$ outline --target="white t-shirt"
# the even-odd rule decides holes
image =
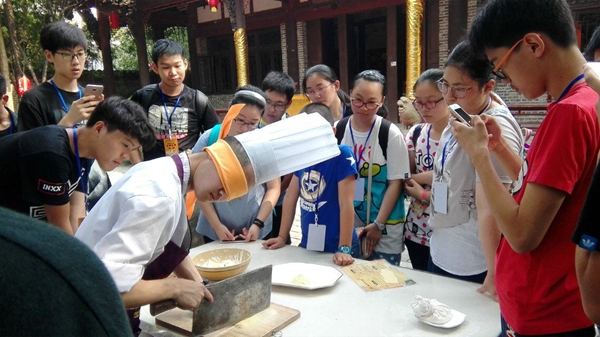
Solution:
[[[184,184],[181,183],[174,160],[170,156],[140,163],[134,166],[109,189],[83,221],[75,236],[95,252],[105,265],[112,276],[120,292],[127,292],[141,279],[146,266],[160,255],[169,241],[181,246],[186,235],[189,230],[184,200],[190,173],[189,161],[185,153],[178,154],[182,161],[184,170]]]
[[[439,267],[450,273],[457,275],[474,275],[482,273],[487,269],[485,259],[479,238],[477,223],[477,213],[475,203],[475,185],[479,180],[469,156],[459,145],[451,133],[451,128],[449,124],[442,134],[438,151],[434,164],[434,182],[443,182],[448,184],[448,213],[444,214],[433,211],[429,223],[433,231],[430,240],[431,256],[434,263]],[[502,130],[502,135],[515,153],[520,153],[523,146],[523,138],[519,125],[507,109],[503,107],[498,107],[484,112],[494,117],[498,122]],[[502,183],[511,183],[511,179],[495,158],[491,156],[493,165]],[[435,192],[432,197],[435,201]]]
[[[361,132],[351,129],[352,119],[351,117],[345,129],[344,136],[341,143],[350,146],[356,160],[357,168],[359,172],[359,178],[364,178],[365,196],[367,192],[367,183],[369,160],[373,163],[372,194],[369,222],[373,222],[376,218],[382,203],[387,187],[387,180],[402,180],[410,178],[410,168],[407,148],[402,134],[396,125],[391,124],[389,128],[387,150],[387,160],[378,141],[378,135],[373,131],[365,148],[369,132]],[[386,229],[387,235],[383,235],[375,249],[378,252],[390,254],[400,254],[403,249],[403,225],[406,215],[403,194],[401,193],[394,209],[386,221]],[[355,212],[362,222],[366,223],[367,204],[365,199],[361,202],[355,202]],[[376,121],[383,118],[376,116]]]

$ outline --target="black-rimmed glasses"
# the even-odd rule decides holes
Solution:
[[[72,62],[76,57],[80,62],[85,60],[86,54],[85,52],[74,53],[60,52],[56,52],[56,54],[60,54],[63,59],[63,60],[70,61]]]
[[[366,103],[359,99],[355,98],[350,98],[351,100],[351,104],[356,107],[359,108],[363,107],[364,106],[369,110],[373,110],[383,105],[383,103],[379,102],[380,103],[372,102]]]
[[[266,106],[265,106],[268,110],[268,108],[272,108],[276,111],[279,112],[284,112],[287,106],[288,105],[279,103],[274,104],[269,100],[266,101]]]
[[[425,107],[431,110],[431,109],[435,108],[437,104],[443,100],[444,99],[443,97],[435,101],[428,101],[424,103],[420,102],[416,100],[412,102],[412,103],[415,108],[415,109],[420,110],[424,107]]]
[[[259,123],[260,122],[253,123],[249,123],[244,121],[237,118],[233,118],[233,120],[237,125],[242,126],[249,127],[253,129],[256,129]]]

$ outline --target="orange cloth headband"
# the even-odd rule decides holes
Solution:
[[[241,110],[245,105],[246,104],[235,104],[230,107],[226,115],[223,120],[218,138],[221,139],[225,138],[228,134],[230,130],[233,119],[236,118]]]
[[[222,184],[227,195],[227,201],[243,196],[248,192],[248,184],[242,167],[234,152],[227,142],[221,139],[219,139],[216,143],[204,149],[213,160]]]

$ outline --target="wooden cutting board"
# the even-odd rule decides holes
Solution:
[[[271,303],[270,307],[257,314],[238,323],[233,326],[221,329],[204,336],[207,337],[219,337],[223,336],[232,337],[264,337],[271,336],[273,331],[277,331],[282,329],[300,317],[300,311],[287,307],[273,303]],[[176,308],[155,317],[156,324],[164,327],[178,333],[188,336],[193,336],[192,329],[193,312]]]

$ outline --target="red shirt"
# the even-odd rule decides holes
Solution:
[[[496,285],[502,315],[509,325],[519,334],[551,334],[581,329],[592,325],[583,310],[575,269],[575,246],[570,240],[587,193],[598,155],[600,134],[595,106],[598,96],[586,83],[575,85],[564,99],[549,105],[547,115],[541,124],[526,158],[524,182],[521,189],[515,195],[515,200],[520,203],[529,182],[555,188],[567,194],[556,216],[538,247],[528,253],[520,254],[514,251],[503,237],[496,255]]]

